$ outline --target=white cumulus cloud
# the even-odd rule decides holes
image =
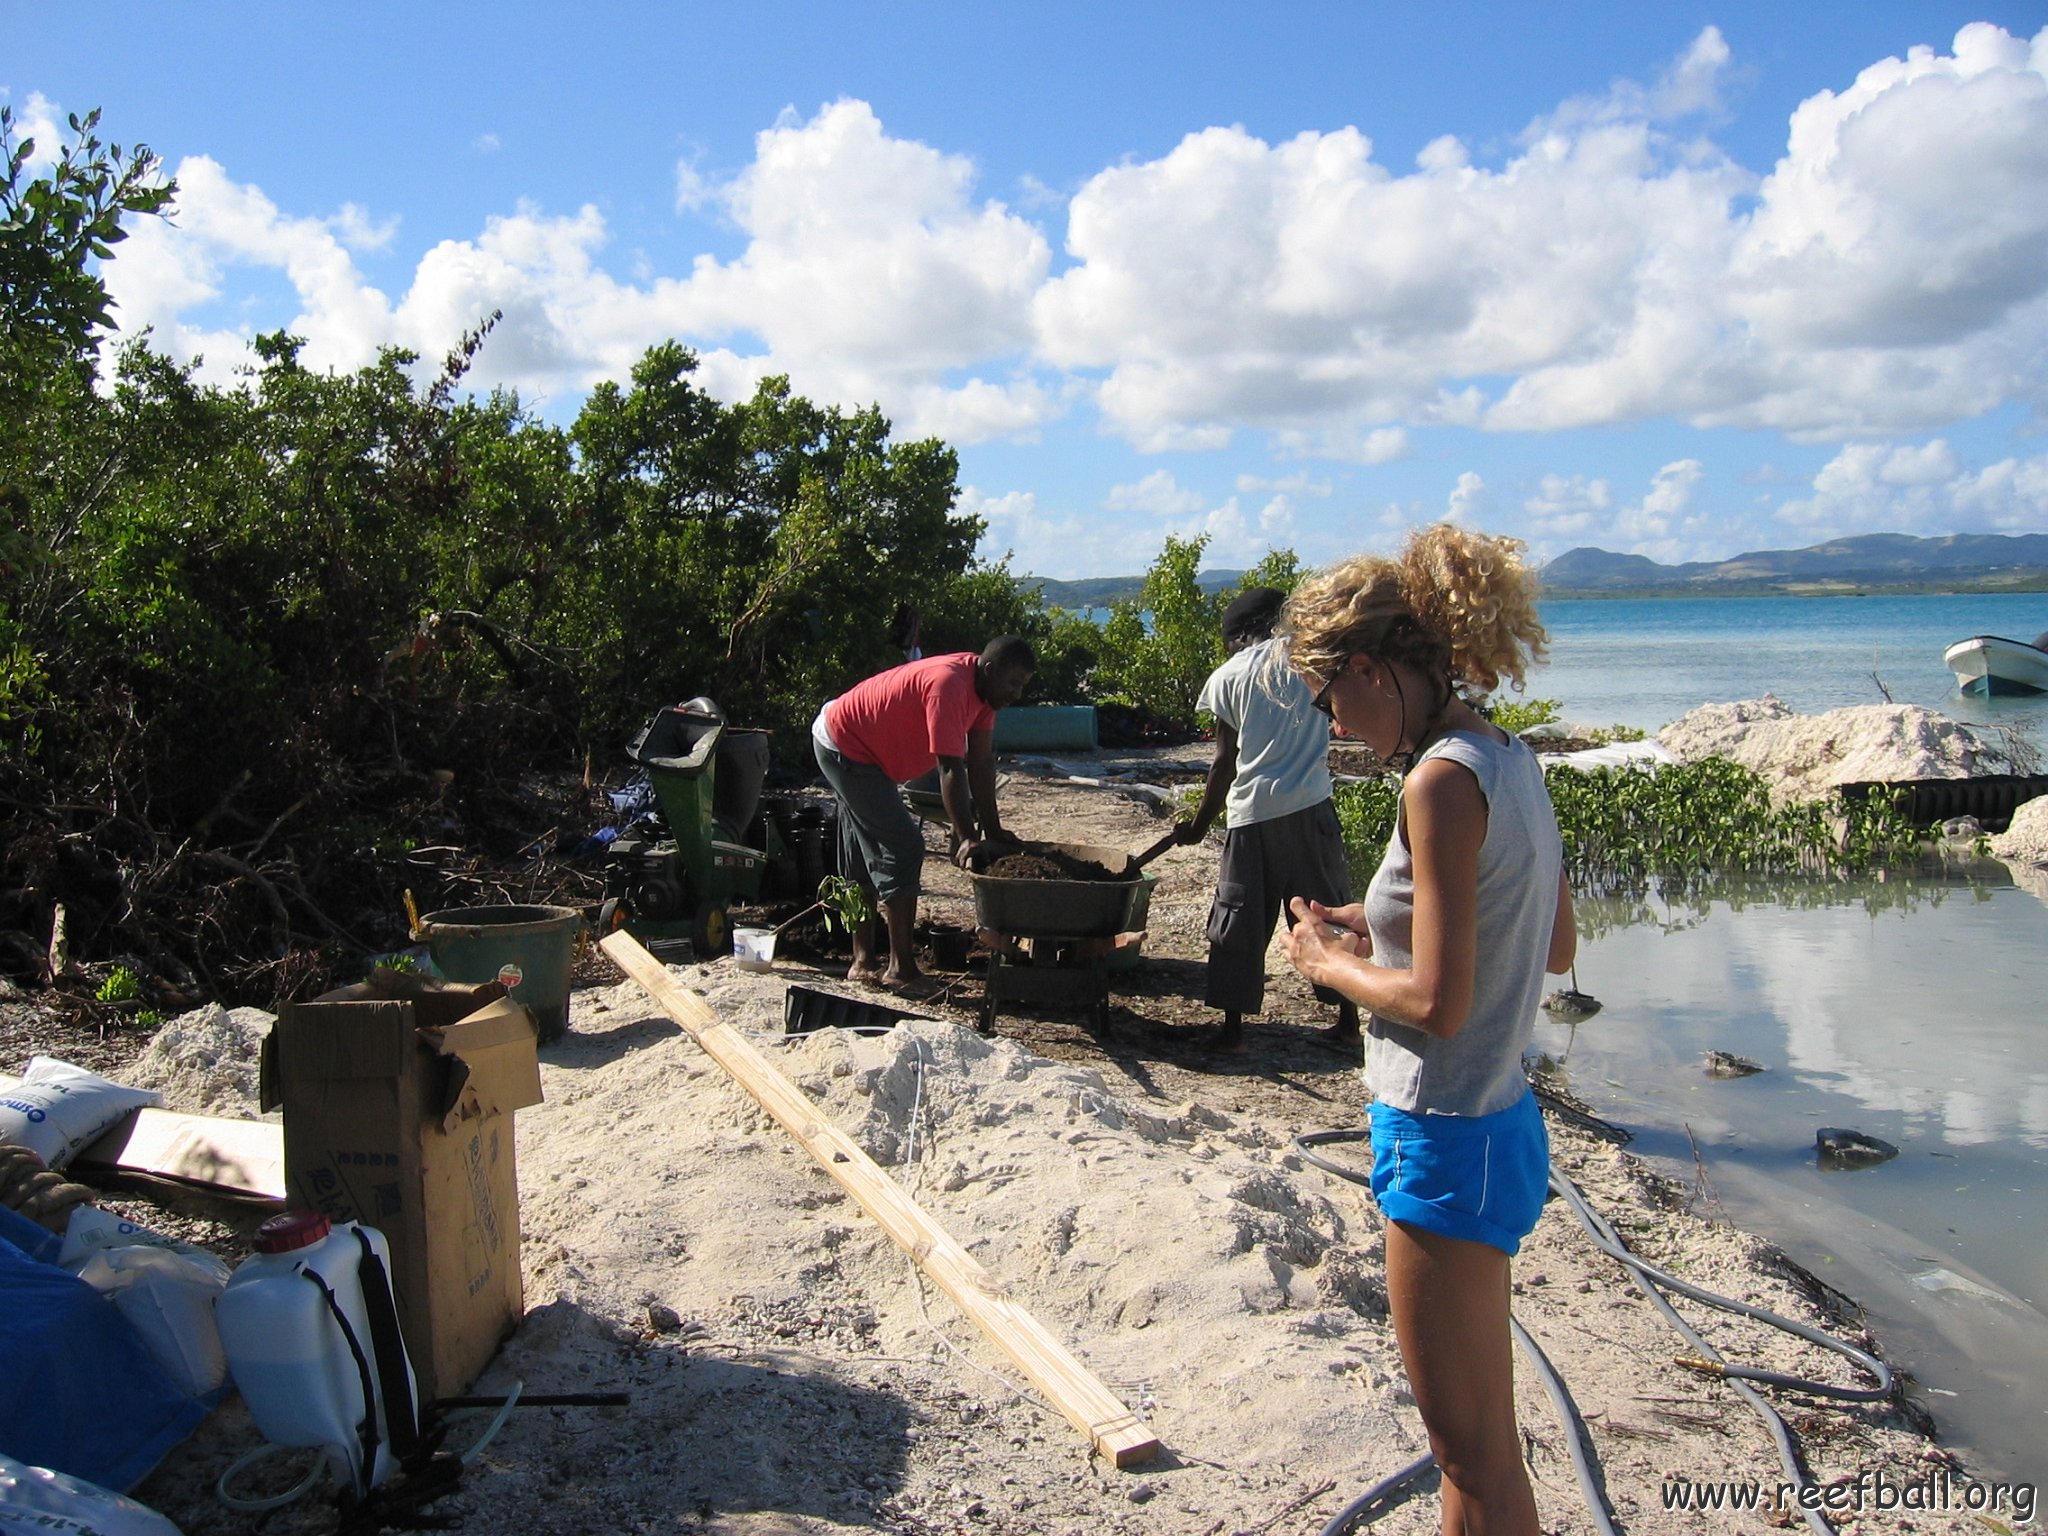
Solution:
[[[332,219],[287,216],[259,189],[235,182],[217,161],[194,155],[177,164],[177,221],[140,220],[103,273],[124,334],[153,326],[159,343],[180,358],[205,354],[213,376],[223,377],[244,359],[241,348],[256,330],[286,329],[305,339],[304,361],[314,367],[354,367],[374,356],[376,346],[398,340],[392,308],[383,294],[364,280],[350,253],[351,246],[374,245],[377,226],[350,204]],[[261,320],[223,328],[187,323],[185,313],[221,297],[234,266],[270,269],[288,279],[299,306],[296,315],[265,314]]]
[[[1050,248],[1036,225],[974,195],[971,162],[886,133],[867,104],[841,100],[806,121],[789,114],[757,138],[755,159],[731,181],[716,185],[685,164],[676,170],[679,206],[718,205],[747,238],[732,261],[684,255],[677,274],[623,282],[602,265],[609,232],[594,205],[560,216],[529,204],[491,218],[474,237],[441,239],[419,257],[407,290],[395,304],[362,278],[348,252],[389,246],[395,227],[350,204],[329,218],[285,215],[262,189],[235,182],[215,160],[197,156],[182,162],[176,224],[144,223],[107,272],[129,331],[149,323],[176,356],[281,325],[308,337],[307,360],[317,366],[356,367],[393,342],[434,358],[490,311],[505,313],[471,378],[545,396],[623,377],[647,346],[674,335],[702,351],[706,386],[742,394],[768,373],[788,373],[810,397],[852,407],[880,403],[903,433],[971,441],[990,436],[1025,436],[1070,407],[1067,386],[1029,366],[1029,304],[1050,263]],[[185,315],[231,291],[238,268],[282,274],[297,293],[300,309],[247,327],[205,328]]]
[[[1843,93],[1819,92],[1790,120],[1786,154],[1763,176],[1735,164],[1706,140],[1669,135],[1670,117],[1712,111],[1731,52],[1709,28],[1656,84],[1561,107],[1501,166],[1480,167],[1454,138],[1435,141],[1406,173],[1375,161],[1370,140],[1352,127],[1269,144],[1237,127],[1192,132],[1164,157],[1100,171],[1072,200],[1067,245],[1074,264],[1047,282],[1036,307],[1042,353],[1057,366],[1100,372],[1099,405],[1109,425],[1143,449],[1219,446],[1246,428],[1271,430],[1298,449],[1339,457],[1338,444],[1410,423],[1474,421],[1497,430],[1535,431],[1654,418],[1763,427],[1820,438],[1972,416],[2005,399],[2036,397],[2048,330],[2048,31],[2030,43],[1983,23],[1963,29],[1948,55],[1925,49],[1868,67]]]
[[[1159,517],[1184,518],[1205,508],[1208,502],[1200,492],[1181,486],[1169,471],[1163,469],[1152,472],[1137,483],[1114,486],[1105,498],[1104,506],[1111,511],[1142,511]]]
[[[1937,439],[1921,445],[1862,443],[1845,446],[1814,476],[1809,493],[1782,502],[1775,515],[1810,541],[1876,531],[1898,531],[1923,534],[2037,532],[2048,526],[2048,454],[2002,460],[1978,470],[1965,465],[1946,443]]]

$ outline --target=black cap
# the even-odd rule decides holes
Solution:
[[[1222,636],[1226,642],[1262,640],[1269,637],[1285,600],[1285,593],[1269,587],[1254,587],[1241,592],[1225,609],[1221,623]]]

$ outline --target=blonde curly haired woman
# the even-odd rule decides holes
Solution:
[[[1509,1310],[1509,1261],[1539,1216],[1547,1185],[1548,1139],[1521,1065],[1546,973],[1569,968],[1577,942],[1559,835],[1540,767],[1526,745],[1491,725],[1471,704],[1509,677],[1518,687],[1546,642],[1519,542],[1440,524],[1416,532],[1398,558],[1357,557],[1312,575],[1296,588],[1283,615],[1290,661],[1325,713],[1404,774],[1397,825],[1364,901],[1335,909],[1297,898],[1286,950],[1305,979],[1349,997],[1371,1014],[1366,1054],[1373,1150],[1372,1188],[1385,1216],[1389,1304],[1408,1377],[1441,1471],[1444,1533],[1535,1533],[1540,1527],[1516,1429]]]

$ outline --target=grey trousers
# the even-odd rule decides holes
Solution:
[[[814,740],[812,744],[821,772],[840,803],[839,825],[841,869],[850,877],[872,887],[883,902],[907,893],[914,897],[920,892],[925,846],[921,828],[902,798],[899,788],[880,768],[848,758]]]

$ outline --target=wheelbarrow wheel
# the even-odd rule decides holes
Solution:
[[[700,961],[707,961],[731,953],[731,936],[727,908],[724,903],[707,899],[699,904],[692,922],[691,941],[695,954]]]
[[[628,902],[622,897],[611,897],[603,901],[598,910],[595,926],[596,936],[601,939],[624,929],[631,915]]]

